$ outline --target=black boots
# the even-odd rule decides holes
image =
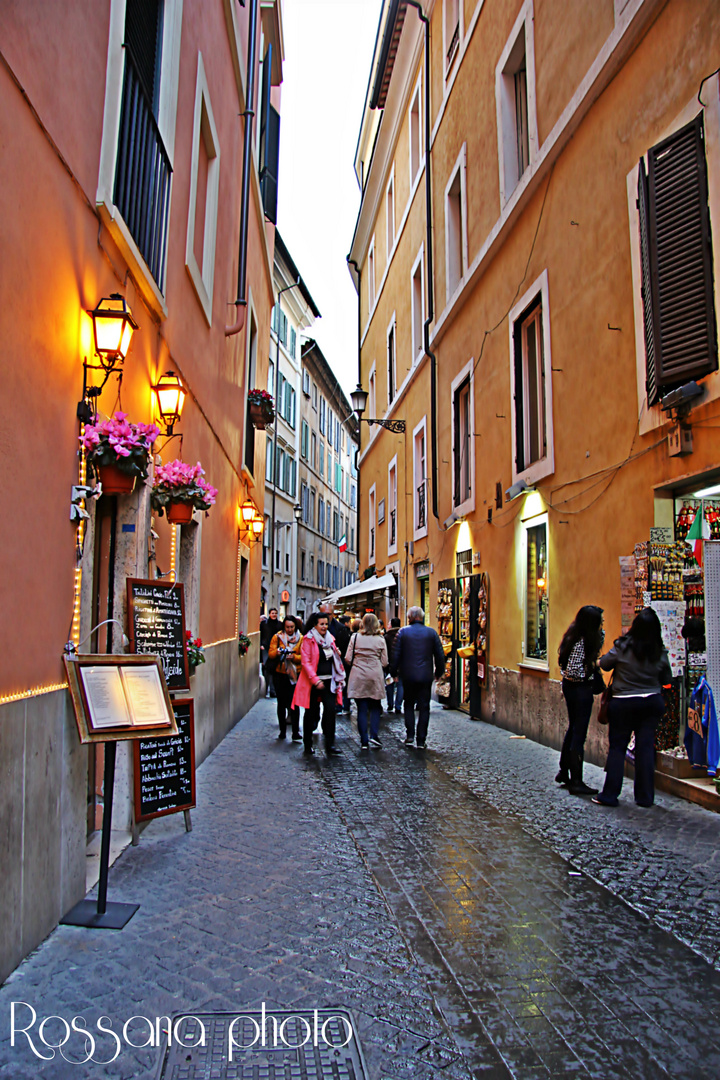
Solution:
[[[569,752],[569,766],[570,778],[567,784],[567,790],[573,795],[593,795],[597,793],[597,789],[592,788],[585,784],[582,779],[583,769],[583,755],[576,752]]]
[[[555,777],[555,783],[562,785],[566,785],[570,782],[569,761],[569,754],[563,745],[561,751],[558,772]]]

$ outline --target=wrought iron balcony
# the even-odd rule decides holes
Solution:
[[[130,49],[125,48],[125,70],[119,130],[114,201],[152,274],[161,292],[164,292],[164,283],[169,205],[172,169],[153,112],[152,105],[141,84]]]
[[[390,531],[389,542],[389,546],[394,548],[396,541],[396,511],[395,509],[390,511],[389,533]]]
[[[423,528],[426,524],[426,482],[424,479],[417,489],[418,502],[417,503],[417,528]]]

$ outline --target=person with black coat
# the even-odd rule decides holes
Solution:
[[[597,791],[583,782],[584,747],[593,705],[593,695],[604,688],[602,677],[597,670],[597,660],[604,641],[603,610],[595,605],[585,605],[577,613],[562,639],[558,652],[559,665],[562,673],[562,690],[568,713],[568,727],[562,746],[556,782],[565,785],[572,795],[593,795]]]
[[[266,697],[276,697],[272,677],[272,664],[268,665],[268,658],[270,643],[275,634],[283,630],[283,624],[277,617],[278,613],[277,608],[270,608],[269,616],[262,626],[260,640],[263,671],[266,682]]]
[[[399,675],[402,679],[404,691],[404,709],[406,732],[405,746],[412,746],[415,739],[415,706],[418,706],[417,748],[425,749],[429,718],[431,690],[433,679],[441,677],[445,670],[446,660],[441,641],[436,631],[424,625],[424,610],[420,607],[411,607],[408,611],[408,625],[400,630],[395,640],[390,669],[392,676]]]

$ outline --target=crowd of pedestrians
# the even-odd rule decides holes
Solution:
[[[380,726],[384,703],[389,714],[405,715],[406,745],[425,749],[428,731],[432,683],[445,673],[446,659],[438,632],[424,624],[423,608],[410,607],[405,628],[393,617],[386,631],[373,612],[353,621],[347,614],[335,619],[332,604],[327,603],[304,623],[292,615],[279,622],[277,609],[271,609],[261,629],[261,657],[269,695],[277,699],[278,739],[285,740],[289,724],[293,743],[302,741],[305,755],[314,755],[313,735],[320,724],[327,757],[341,753],[335,746],[336,715],[350,712],[350,700],[356,703],[361,752],[381,749]],[[638,613],[627,633],[615,640],[611,649],[601,656],[605,637],[602,608],[587,604],[581,608],[563,636],[558,652],[568,723],[555,780],[575,796],[592,796],[592,801],[606,807],[617,806],[623,780],[625,756],[633,736],[635,765],[634,794],[638,806],[653,806],[655,732],[666,707],[662,688],[671,682],[671,670],[657,614],[649,607]],[[595,695],[605,696],[609,742],[605,783],[600,793],[583,780],[584,749]],[[602,672],[612,673],[608,684]],[[302,736],[299,710],[303,710]]]
[[[425,748],[428,729],[432,682],[445,672],[446,658],[437,631],[424,625],[423,608],[413,607],[408,610],[408,626],[402,627],[398,618],[392,618],[386,632],[375,614],[369,613],[360,620],[344,616],[335,619],[332,604],[325,604],[304,623],[297,616],[286,616],[282,624],[277,617],[277,609],[271,609],[261,628],[261,660],[269,697],[277,699],[278,739],[285,740],[289,723],[293,742],[303,742],[305,756],[314,756],[313,735],[320,724],[327,757],[340,754],[335,745],[336,716],[350,711],[350,701],[355,701],[362,751],[382,749],[378,734],[384,705],[398,716],[404,710],[406,733],[405,745]],[[300,709],[303,713],[302,736],[300,730]]]

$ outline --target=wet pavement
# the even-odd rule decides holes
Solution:
[[[149,1040],[142,1020],[121,1031],[128,1018],[251,1010],[349,1009],[370,1077],[531,1078],[593,1077],[599,1080],[687,1080],[720,1076],[720,974],[716,971],[720,817],[662,795],[651,812],[637,809],[627,789],[620,809],[609,812],[555,788],[556,753],[455,713],[433,710],[427,752],[404,749],[399,720],[384,721],[381,751],[361,754],[353,724],[339,720],[339,759],[303,758],[300,746],[275,741],[272,702],[260,702],[200,768],[193,832],[185,834],[181,815],[155,820],[110,871],[110,899],[141,903],[140,910],[121,933],[61,927],[0,988],[0,1077],[153,1077],[160,1050],[127,1045]],[[9,1020],[12,1001],[31,1005],[38,1017],[31,1032],[38,1053],[51,1054],[38,1037],[41,1018],[82,1016],[98,1040],[94,1060],[79,1064],[34,1055],[23,1035],[10,1047]],[[104,1013],[122,1040],[117,1059],[112,1038],[98,1035],[94,1022]],[[73,1036],[63,1049],[74,1062],[84,1057],[83,1038]],[[62,1037],[62,1021],[53,1020],[44,1029],[48,1044]],[[30,1013],[17,1006],[20,1027],[29,1023]],[[231,1074],[208,1068],[205,1080]],[[309,1076],[288,1063],[287,1076]],[[588,767],[589,781],[603,775]]]

